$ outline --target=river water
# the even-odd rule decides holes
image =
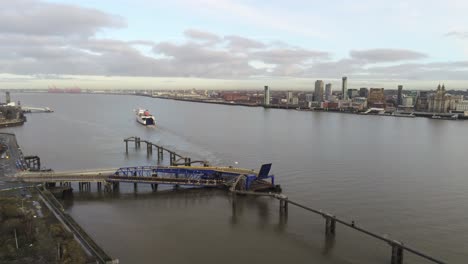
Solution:
[[[354,220],[357,225],[402,241],[407,245],[450,263],[468,263],[468,139],[468,122],[409,118],[400,118],[256,108],[196,103],[131,96],[106,95],[36,94],[13,94],[13,98],[28,106],[48,106],[56,111],[50,114],[30,114],[24,126],[1,130],[15,133],[25,155],[39,155],[44,166],[58,170],[104,168],[156,164],[155,157],[147,158],[144,146],[138,152],[130,145],[129,154],[125,155],[124,137],[136,136],[158,143],[194,159],[205,159],[216,165],[230,165],[258,169],[262,163],[273,162],[272,171],[287,196],[313,208],[325,210],[345,219]],[[278,201],[267,198],[237,197],[236,207],[232,207],[232,197],[220,190],[164,190],[153,194],[148,186],[139,186],[138,192],[134,192],[133,185],[122,184],[120,194],[75,192],[74,200],[67,203],[67,211],[112,255],[123,263],[390,263],[390,246],[338,225],[335,240],[324,239],[324,219],[290,206],[287,222],[280,220]],[[148,108],[157,118],[158,128],[147,128],[136,123],[132,110],[139,107]],[[430,263],[406,253],[406,263]]]

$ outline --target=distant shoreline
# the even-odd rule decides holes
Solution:
[[[92,94],[115,95],[121,95],[140,96],[152,98],[189,102],[200,103],[213,104],[234,106],[253,107],[259,107],[271,109],[295,110],[299,111],[322,112],[326,112],[348,114],[353,114],[366,116],[385,116],[410,118],[406,116],[397,116],[390,114],[362,114],[362,112],[358,112],[344,111],[338,109],[328,110],[322,109],[318,109],[300,108],[299,106],[287,105],[271,105],[265,106],[261,104],[238,103],[232,102],[215,101],[196,99],[184,98],[161,96],[156,96],[148,94],[138,93],[131,94],[129,93],[93,93],[83,92],[81,93],[52,93],[55,94],[69,94],[73,95],[80,94]],[[405,113],[414,113],[414,117],[418,117],[431,118],[435,115],[435,116],[439,116],[442,118],[437,118],[437,120],[467,120],[468,116],[466,116],[461,113],[435,113],[427,112],[405,111]],[[454,115],[458,115],[458,118],[454,119],[450,117]],[[48,94],[50,93],[44,92],[38,92],[37,93]],[[36,93],[36,92],[23,92],[26,93]]]
[[[137,95],[161,99],[166,99],[180,101],[194,102],[199,103],[218,104],[234,106],[259,107],[275,109],[294,110],[300,111],[321,112],[327,112],[347,114],[366,115],[376,116],[399,117],[408,118],[411,116],[403,116],[398,116],[390,114],[364,114],[360,112],[342,111],[337,109],[335,110],[315,109],[301,108],[297,106],[285,105],[272,105],[266,106],[258,104],[232,103],[228,102],[210,101],[201,100],[184,98],[179,98],[160,96],[155,96],[140,94],[135,94]],[[440,116],[442,120],[463,120],[468,119],[468,117],[458,113],[439,113],[421,112],[417,112],[413,111],[407,113],[414,113],[414,117],[418,117],[431,118],[435,115],[436,116]],[[458,115],[457,119],[450,118],[454,115]]]

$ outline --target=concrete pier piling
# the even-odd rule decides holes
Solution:
[[[280,204],[280,214],[287,214],[288,212],[288,201],[287,197],[285,197],[279,200]]]
[[[108,182],[106,182],[104,186],[104,191],[107,192],[112,192],[112,184]]]
[[[335,216],[331,215],[326,215],[328,216],[325,216],[326,221],[325,224],[325,234],[328,235],[335,235],[336,225],[336,223]]]
[[[170,165],[173,166],[175,162],[175,157],[176,159],[175,154],[176,153],[171,152],[170,153]]]
[[[158,154],[158,161],[163,159],[163,148],[159,147],[157,148]]]
[[[401,243],[397,241],[393,241],[396,242],[391,244],[392,248],[391,259],[391,264],[403,264],[403,252],[402,243]]]
[[[148,142],[147,143],[146,141],[147,147],[147,156],[151,156],[152,154],[152,149],[153,151],[152,144]]]
[[[134,140],[135,144],[135,148],[137,149],[140,148],[141,144],[141,141],[140,137],[135,137]]]

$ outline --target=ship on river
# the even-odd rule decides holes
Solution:
[[[156,123],[155,120],[154,116],[150,114],[151,113],[147,110],[141,109],[141,108],[137,110],[136,111],[136,120],[141,124],[147,126],[155,126]]]

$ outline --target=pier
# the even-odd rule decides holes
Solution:
[[[72,182],[78,182],[80,191],[89,191],[92,182],[96,183],[100,192],[104,183],[104,190],[111,191],[118,191],[120,183],[133,183],[136,191],[138,184],[151,184],[153,191],[157,190],[159,184],[179,186],[214,188],[222,188],[228,190],[234,196],[241,195],[264,196],[279,200],[279,207],[280,219],[287,219],[290,206],[313,213],[324,219],[324,233],[326,238],[334,238],[339,232],[339,226],[346,227],[388,244],[391,264],[403,264],[405,252],[413,254],[432,263],[444,264],[447,263],[411,247],[398,240],[390,238],[368,230],[353,221],[348,221],[331,213],[315,209],[293,200],[281,193],[281,188],[275,184],[275,177],[269,174],[272,164],[263,164],[259,171],[239,168],[210,166],[207,161],[193,161],[188,157],[180,155],[164,147],[136,137],[124,138],[126,154],[129,150],[129,142],[134,143],[135,149],[140,149],[142,141],[147,146],[146,151],[149,157],[156,148],[158,161],[163,161],[165,153],[169,154],[170,166],[151,166],[125,167],[114,169],[62,172],[36,172],[26,171],[16,174],[17,179],[27,182],[43,183],[47,187],[58,183],[69,187]],[[235,208],[236,199],[232,199],[233,208]],[[192,166],[193,163],[198,163],[202,166]]]
[[[126,152],[128,155],[129,146],[129,142],[133,142],[136,149],[141,149],[141,143],[146,144],[147,157],[152,156],[154,148],[157,153],[157,158],[158,162],[164,159],[164,153],[167,153],[169,156],[170,165],[181,165],[190,166],[193,164],[200,164],[204,166],[209,166],[209,163],[206,161],[196,160],[192,161],[191,157],[185,157],[176,153],[176,152],[162,146],[146,140],[143,140],[139,137],[130,137],[124,139]]]
[[[50,113],[54,112],[53,110],[48,107],[36,107],[22,106],[21,108],[24,113]]]

